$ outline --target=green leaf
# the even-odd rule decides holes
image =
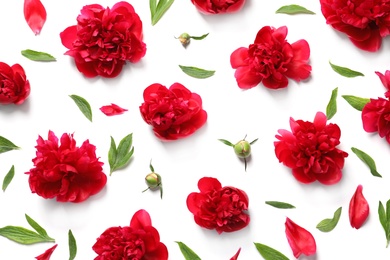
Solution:
[[[296,207],[288,203],[275,201],[265,201],[265,204],[267,204],[276,208],[283,209],[289,209],[294,208]]]
[[[8,152],[9,151],[19,149],[21,148],[17,146],[7,139],[1,136],[0,137],[0,153]]]
[[[9,171],[6,175],[3,180],[2,188],[3,192],[4,192],[12,180],[14,176],[14,165],[12,165],[11,169]]]
[[[333,70],[342,76],[352,78],[350,77],[365,76],[361,72],[355,71],[345,67],[343,67],[336,65],[332,64],[329,60],[329,63]]]
[[[45,237],[48,237],[46,230],[41,227],[38,223],[26,214],[25,213],[25,217],[30,226],[39,234]]]
[[[286,5],[279,8],[276,12],[276,13],[293,14],[300,14],[298,13],[307,14],[315,14],[315,13],[307,9],[306,8],[299,5],[291,4],[293,5]]]
[[[41,235],[37,233],[22,227],[16,226],[6,226],[2,228],[0,228],[0,236],[2,236],[11,240],[17,243],[23,244],[26,245],[45,242],[55,242],[55,240],[49,237]]]
[[[68,233],[68,237],[69,253],[69,260],[71,260],[75,259],[77,252],[77,246],[75,238],[73,235],[72,231],[69,229]]]
[[[329,232],[333,230],[337,225],[339,221],[341,215],[342,209],[342,207],[339,207],[334,213],[333,218],[331,219],[328,218],[321,221],[320,221],[316,227],[318,229],[323,232]]]
[[[360,111],[362,111],[362,110],[367,103],[371,101],[370,100],[369,98],[363,98],[350,95],[342,95],[343,98],[354,108]]]
[[[173,4],[174,0],[159,0],[159,1],[156,6],[156,0],[149,0],[149,4],[150,8],[152,25],[154,25],[161,19],[164,14],[170,7]]]
[[[230,142],[224,139],[217,139],[220,141],[225,144],[229,146],[233,146],[232,147],[235,145]]]
[[[179,66],[183,72],[192,77],[200,79],[204,79],[213,76],[215,72],[214,70],[205,70],[200,68],[188,66],[184,66],[180,65]]]
[[[256,248],[262,257],[266,260],[289,260],[287,257],[278,251],[266,245],[259,243],[255,243],[253,244],[257,247]]]
[[[132,147],[132,133],[123,138],[120,142],[117,148],[115,146],[115,142],[113,138],[111,136],[111,144],[110,149],[108,154],[110,167],[110,175],[116,170],[120,168],[122,168],[127,165],[134,152],[134,147]]]
[[[35,51],[30,49],[25,49],[27,50],[22,50],[21,53],[23,56],[31,60],[36,61],[56,61],[56,58],[49,54],[44,52]]]
[[[251,142],[250,141],[250,145],[252,145],[259,139],[257,138]]]
[[[84,116],[92,122],[92,111],[89,103],[83,98],[79,96],[75,95],[70,95],[70,96],[74,101],[80,110],[84,115]]]
[[[388,200],[386,204],[386,213],[381,201],[379,201],[378,212],[379,219],[382,226],[384,230],[386,238],[386,248],[388,247],[390,240],[390,200]]]
[[[209,33],[199,36],[189,36],[189,38],[196,40],[201,40],[205,38],[210,34]]]
[[[191,249],[188,246],[181,242],[175,241],[178,244],[181,251],[183,255],[186,260],[201,260],[201,258]]]
[[[356,148],[352,147],[351,149],[358,157],[361,160],[368,166],[372,175],[378,177],[382,177],[377,171],[375,162],[369,155],[362,151]]]
[[[336,114],[337,110],[337,104],[336,100],[338,92],[338,88],[336,87],[332,92],[331,97],[328,104],[326,108],[326,115],[328,120],[329,120]]]

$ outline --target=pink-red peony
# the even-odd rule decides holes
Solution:
[[[15,65],[10,66],[6,63],[0,62],[0,104],[17,104],[17,105],[21,104],[26,100],[30,93],[30,84],[26,77],[24,69],[18,64],[13,64]]]
[[[24,0],[24,16],[27,23],[30,28],[34,33],[36,35],[40,33],[44,24],[45,24],[47,15],[45,7],[43,5],[40,0]]]
[[[341,131],[337,124],[327,123],[327,119],[325,114],[321,112],[317,112],[313,122],[290,119],[291,132],[283,129],[278,130],[279,135],[275,135],[278,140],[274,142],[276,156],[281,163],[292,169],[293,176],[299,181],[303,183],[310,183],[317,180],[323,184],[330,185],[339,182],[342,177],[342,171],[344,164],[344,159],[349,155],[336,147],[340,144]]]
[[[293,252],[295,258],[299,258],[301,254],[308,256],[312,255],[316,253],[316,243],[314,238],[310,232],[298,225],[287,217],[285,224],[285,231],[288,242]]]
[[[368,217],[369,213],[369,205],[362,192],[363,187],[361,186],[363,185],[358,185],[358,186],[355,192],[350,201],[349,208],[349,217],[350,223],[353,228],[359,229],[364,223]]]
[[[168,251],[166,246],[160,241],[160,237],[158,231],[153,227],[149,213],[142,209],[134,213],[129,226],[120,227],[110,227],[101,234],[92,248],[98,255],[94,260],[117,260],[121,259],[148,260],[168,260]]]
[[[192,4],[202,13],[207,14],[231,13],[239,11],[243,6],[245,4],[245,0],[191,0]]]
[[[31,191],[46,199],[56,198],[58,202],[81,202],[101,191],[106,184],[107,178],[103,171],[102,167],[103,163],[99,161],[95,153],[96,147],[87,140],[79,147],[76,146],[76,142],[73,138],[73,134],[68,134],[64,133],[61,137],[60,142],[53,132],[49,131],[48,136],[48,140],[44,140],[40,135],[37,140],[36,157],[32,160],[35,167],[25,174],[29,174],[29,183]]]
[[[202,107],[202,99],[198,94],[193,93],[181,84],[177,83],[172,84],[169,89],[162,85],[157,83],[148,86],[143,92],[144,103],[139,107],[140,109],[141,115],[145,122],[153,127],[154,134],[159,138],[163,140],[174,140],[186,137],[192,134],[197,130],[204,125],[207,119],[207,113]]]
[[[259,30],[255,39],[254,43],[249,45],[249,47],[240,47],[231,54],[230,61],[232,68],[236,70],[234,75],[239,87],[243,89],[250,89],[262,82],[265,87],[272,89],[286,88],[288,84],[288,77],[298,82],[308,78],[311,72],[311,67],[308,63],[310,55],[310,50],[309,45],[306,40],[301,39],[291,44],[287,42],[286,37],[288,31],[286,25],[276,29],[269,26],[265,26]]]
[[[127,61],[134,63],[138,62],[146,54],[146,46],[143,40],[142,23],[138,15],[135,11],[132,5],[127,2],[122,1],[115,4],[111,9],[107,7],[106,9],[97,4],[87,5],[82,8],[80,14],[77,18],[77,25],[70,26],[60,33],[62,44],[69,49],[65,54],[73,57],[78,70],[87,77],[94,77],[99,76],[111,78],[116,77],[121,71]]]
[[[354,45],[363,50],[373,52],[377,51],[381,47],[382,38],[390,34],[390,2],[387,0],[352,0],[320,0],[321,8],[322,13],[326,19],[327,24],[331,25],[335,29],[346,34]]]
[[[247,194],[243,190],[229,186],[222,187],[221,183],[216,178],[208,177],[203,177],[198,182],[198,187],[201,192],[193,192],[189,194],[186,201],[188,209],[194,216],[194,221],[200,226],[209,229],[215,229],[219,234],[223,232],[233,232],[242,229],[248,225],[250,221],[250,217],[247,211],[249,202]]]

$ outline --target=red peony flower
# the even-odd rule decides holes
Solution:
[[[202,99],[198,94],[190,92],[186,87],[179,83],[172,84],[168,90],[164,85],[156,83],[149,86],[145,89],[143,94],[144,102],[140,107],[140,110],[142,117],[147,124],[151,125],[156,136],[163,140],[174,140],[186,137],[192,134],[197,130],[204,125],[207,119],[207,113],[202,107]]]
[[[80,148],[76,146],[76,142],[73,138],[73,134],[63,134],[61,138],[61,145],[58,144],[58,139],[52,131],[48,132],[48,140],[44,140],[40,135],[37,141],[36,151],[36,157],[32,160],[35,167],[26,172],[29,176],[29,183],[31,191],[47,199],[56,198],[57,201],[64,202],[82,202],[92,195],[96,194],[102,190],[106,183],[107,179],[106,175],[103,173],[102,168],[103,163],[98,160],[95,153],[96,147],[88,142],[89,140],[84,141]]]
[[[115,104],[111,103],[111,105],[102,106],[100,109],[105,115],[110,116],[118,115],[122,114],[127,111],[129,110],[122,108]]]
[[[36,257],[35,258],[35,259],[40,260],[48,260],[52,257],[51,256],[58,245],[59,244],[55,244],[54,246],[48,249],[42,254]]]
[[[194,214],[194,221],[200,226],[209,229],[215,229],[219,234],[223,232],[232,232],[242,229],[248,225],[250,221],[250,217],[247,212],[249,203],[247,194],[244,191],[234,187],[228,186],[222,187],[220,182],[216,179],[211,177],[202,177],[198,183],[198,187],[201,193],[193,192],[188,195],[186,203],[190,212]]]
[[[293,176],[299,181],[303,183],[310,183],[317,180],[323,184],[330,185],[339,182],[342,177],[342,169],[344,165],[344,158],[348,156],[347,153],[337,148],[341,134],[340,128],[335,124],[327,124],[327,119],[325,114],[318,112],[315,117],[313,123],[306,121],[290,119],[291,132],[282,129],[278,130],[279,135],[275,135],[278,140],[274,142],[276,158],[286,166],[292,169]]]
[[[205,14],[210,14],[229,13],[236,12],[240,10],[243,6],[245,4],[245,0],[191,0],[191,1],[199,11]]]
[[[77,18],[77,25],[71,26],[60,33],[62,44],[69,49],[65,54],[73,57],[78,70],[87,77],[95,77],[99,75],[103,77],[113,78],[117,76],[121,71],[124,64],[128,61],[135,63],[139,61],[146,53],[146,45],[142,40],[143,36],[142,29],[142,23],[133,6],[126,2],[122,1],[117,3],[111,8],[104,9],[103,7],[97,4],[87,5],[82,8],[81,13]]]
[[[94,260],[116,260],[121,259],[154,260],[168,260],[168,251],[166,246],[160,242],[160,237],[158,232],[152,225],[150,216],[148,212],[144,210],[138,210],[133,216],[130,223],[130,226],[120,227],[110,227],[101,234],[92,248],[98,255]]]
[[[285,231],[288,242],[293,252],[295,258],[299,258],[300,255],[303,254],[307,256],[312,255],[316,253],[316,243],[314,238],[310,232],[295,223],[287,217],[285,224]]]
[[[322,13],[326,19],[327,24],[331,25],[335,29],[346,34],[354,45],[363,50],[373,52],[377,51],[381,45],[382,38],[390,34],[390,4],[388,0],[372,0],[368,1],[364,0],[356,0],[352,1],[348,0],[320,0],[321,8]]]
[[[368,217],[369,213],[369,205],[367,201],[363,195],[362,190],[363,189],[362,185],[358,185],[358,186],[353,196],[350,201],[349,208],[349,217],[350,223],[353,228],[359,229],[364,223]]]
[[[243,89],[250,89],[262,82],[265,87],[272,89],[285,88],[288,84],[288,77],[298,82],[305,79],[310,76],[311,68],[308,64],[308,60],[310,55],[310,49],[307,41],[302,39],[290,45],[286,40],[287,32],[287,27],[283,26],[277,29],[269,26],[265,26],[258,32],[253,44],[250,44],[248,48],[244,47],[240,47],[231,54],[230,60],[232,68],[237,70],[235,72],[235,77],[239,87]]]
[[[21,104],[26,100],[30,93],[30,84],[26,77],[24,69],[18,64],[13,64],[15,65],[10,66],[6,63],[0,62],[0,104],[9,104],[13,103],[18,105]]]

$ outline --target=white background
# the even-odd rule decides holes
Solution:
[[[42,1],[46,8],[48,17],[40,35],[35,36],[23,18],[23,0],[4,2],[0,11],[0,25],[1,35],[0,61],[10,64],[18,63],[23,66],[31,85],[31,95],[23,105],[0,106],[0,135],[12,141],[22,149],[0,154],[0,180],[4,177],[11,167],[15,165],[15,177],[5,192],[0,193],[0,226],[13,225],[29,228],[23,214],[27,214],[38,222],[59,245],[50,258],[54,260],[68,259],[68,229],[72,230],[77,242],[77,259],[93,259],[96,255],[91,248],[97,237],[108,227],[129,225],[130,219],[138,209],[147,209],[169,252],[169,259],[176,260],[184,259],[175,241],[184,242],[203,259],[229,260],[241,246],[240,260],[262,259],[252,242],[259,242],[275,248],[292,260],[294,257],[286,239],[284,223],[287,217],[312,233],[317,243],[317,252],[315,256],[299,258],[308,260],[369,259],[388,259],[390,254],[377,212],[379,201],[386,202],[390,197],[390,181],[388,161],[390,154],[389,144],[376,134],[368,134],[362,129],[361,113],[350,106],[340,95],[352,95],[369,98],[383,97],[385,90],[374,71],[384,72],[390,68],[390,39],[384,39],[381,49],[374,54],[357,49],[345,36],[328,26],[320,10],[319,1],[268,1],[248,0],[244,8],[235,14],[206,16],[199,13],[189,0],[177,0],[155,26],[151,26],[148,0],[130,1],[143,22],[147,51],[145,57],[137,64],[128,63],[116,79],[88,79],[78,72],[71,58],[62,54],[67,50],[61,43],[59,34],[67,27],[75,24],[77,15],[84,5],[97,3],[110,8],[117,2],[112,0]],[[117,142],[129,133],[133,133],[134,156],[129,165],[109,176],[106,187],[98,194],[79,204],[57,202],[43,199],[29,190],[27,172],[32,166],[38,134],[46,139],[50,129],[59,137],[64,133],[73,133],[78,145],[87,139],[97,147],[96,153],[104,164],[104,171],[109,174],[108,154],[111,135]],[[316,183],[305,185],[299,183],[291,176],[291,170],[280,164],[275,156],[273,143],[278,129],[289,129],[289,117],[312,121],[317,111],[324,112],[332,90],[339,87],[338,112],[330,121],[339,125],[342,131],[340,148],[350,154],[346,159],[342,181],[329,187]],[[238,88],[229,60],[234,49],[252,44],[259,29],[267,25],[276,27],[287,25],[288,31],[287,39],[290,43],[306,38],[311,48],[312,75],[308,80],[298,83],[290,81],[287,89],[270,90],[261,85],[245,91]],[[201,96],[208,118],[206,125],[190,137],[172,142],[161,142],[142,119],[139,111],[143,90],[152,83],[160,83],[168,87],[175,82],[181,83]],[[240,231],[218,235],[216,231],[203,229],[196,224],[186,206],[186,199],[189,193],[197,191],[197,181],[204,176],[217,177],[224,187],[230,185],[245,190],[249,197],[250,225]],[[33,259],[54,244],[48,243],[29,245],[20,245],[0,236],[0,259]],[[363,193],[370,205],[370,214],[365,224],[358,231],[350,226],[348,216],[349,202],[359,183],[363,185]],[[243,164],[235,155],[232,149],[216,140],[222,138],[234,143],[246,136],[249,141],[260,138],[252,148],[252,156],[245,173]],[[161,201],[158,192],[142,192],[146,187],[144,180],[151,158],[155,170],[163,177],[164,196]],[[373,177],[367,167],[351,151],[351,147],[359,148],[373,157],[383,178]],[[19,53],[26,48],[49,53],[57,58],[57,62],[41,63],[28,60]],[[318,222],[325,218],[331,218],[338,207],[343,208],[340,220],[336,228],[330,233],[323,233],[316,229]],[[213,77],[206,79],[190,78],[179,69],[178,64],[217,71]],[[301,5],[315,12],[315,15],[287,15],[274,13],[279,7],[292,3]],[[83,116],[69,96],[73,94],[83,96],[90,104],[94,113],[92,123]],[[329,62],[365,73],[365,77],[345,78],[332,71]],[[113,103],[129,110],[122,115],[107,118],[98,108]],[[176,38],[184,31],[195,36],[210,33],[202,42],[193,40],[185,50]],[[296,209],[277,209],[265,204],[267,200],[283,201],[295,205]]]

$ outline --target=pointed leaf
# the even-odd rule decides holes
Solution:
[[[111,138],[111,146],[109,152],[110,176],[112,172],[127,165],[127,164],[132,156],[134,151],[134,147],[132,147],[132,133],[123,138],[120,142],[117,148],[115,148],[115,143],[112,137]]]
[[[189,36],[189,38],[196,40],[201,40],[205,38],[210,34],[209,33],[199,36]]]
[[[0,228],[0,236],[6,237],[7,238],[17,243],[18,243],[26,245],[38,243],[49,242],[55,242],[55,240],[49,237],[46,237],[39,234],[35,232],[22,227],[16,226],[6,226],[2,228]]]
[[[22,50],[21,53],[23,56],[31,60],[36,61],[56,61],[56,58],[49,54],[44,52],[35,51],[30,49],[25,49],[27,50]]]
[[[89,103],[83,98],[79,96],[75,95],[70,95],[70,96],[74,101],[80,110],[84,115],[84,116],[92,122],[92,111]]]
[[[229,146],[233,146],[232,147],[235,145],[230,142],[226,140],[222,139],[217,139],[220,141],[225,144]]]
[[[27,23],[35,35],[38,35],[41,31],[44,24],[46,20],[46,16],[47,16],[45,8],[41,2],[40,0],[24,0],[24,16]]]
[[[315,14],[315,13],[307,9],[306,8],[299,5],[291,4],[293,5],[286,5],[279,8],[276,12],[276,13],[293,14]]]
[[[151,160],[150,163],[149,167],[152,173],[153,172],[154,174],[154,167],[152,165]]]
[[[0,137],[0,153],[8,152],[9,151],[19,149],[21,148],[17,146],[7,139],[1,136]]]
[[[47,234],[46,230],[42,228],[39,224],[26,214],[25,213],[25,217],[30,226],[39,234],[43,236],[47,236]]]
[[[256,248],[262,257],[266,260],[289,260],[287,257],[278,251],[266,245],[259,243],[255,243],[253,244],[257,247]]]
[[[379,219],[382,226],[385,232],[386,233],[387,233],[386,231],[388,228],[388,223],[385,210],[383,205],[381,201],[379,201],[378,212]]]
[[[151,15],[152,25],[155,25],[162,17],[165,13],[170,7],[173,4],[174,0],[159,0],[159,1],[156,7],[156,1],[154,0],[150,0],[150,5]]]
[[[69,260],[71,260],[75,259],[77,252],[77,246],[76,241],[71,230],[69,229],[68,233],[68,237],[69,253]]]
[[[215,72],[214,70],[205,70],[200,68],[189,66],[185,66],[179,65],[179,66],[184,73],[192,77],[200,79],[204,79],[213,76]]]
[[[11,169],[9,171],[6,175],[3,180],[2,188],[3,192],[4,192],[12,180],[14,176],[14,165],[12,165]]]
[[[276,208],[283,209],[289,209],[294,208],[296,207],[288,203],[275,201],[265,201],[265,204],[267,204]]]
[[[343,67],[336,65],[332,64],[329,60],[329,63],[333,70],[342,76],[352,78],[350,77],[364,76],[364,74],[360,72],[349,69],[350,68]]]
[[[337,225],[339,221],[341,215],[342,209],[342,207],[339,207],[334,213],[333,218],[331,219],[328,218],[321,221],[320,221],[316,227],[318,229],[323,232],[329,232],[333,230]]]
[[[362,111],[365,105],[369,102],[370,102],[370,99],[366,98],[363,98],[350,95],[342,95],[343,98],[354,108],[360,111]]]
[[[111,138],[110,148],[108,154],[108,159],[110,167],[110,174],[111,174],[117,157],[117,153],[115,141],[111,135],[110,139]]]
[[[338,90],[337,86],[332,92],[331,97],[328,104],[326,108],[326,115],[328,120],[329,120],[336,114],[337,110],[337,103],[336,101]]]
[[[181,242],[176,241],[177,245],[178,244],[181,251],[183,255],[186,260],[201,260],[201,258],[191,249],[185,244]]]
[[[351,149],[358,157],[361,160],[368,166],[372,175],[378,177],[382,177],[377,171],[375,162],[369,155],[362,151],[356,148],[352,147]]]

